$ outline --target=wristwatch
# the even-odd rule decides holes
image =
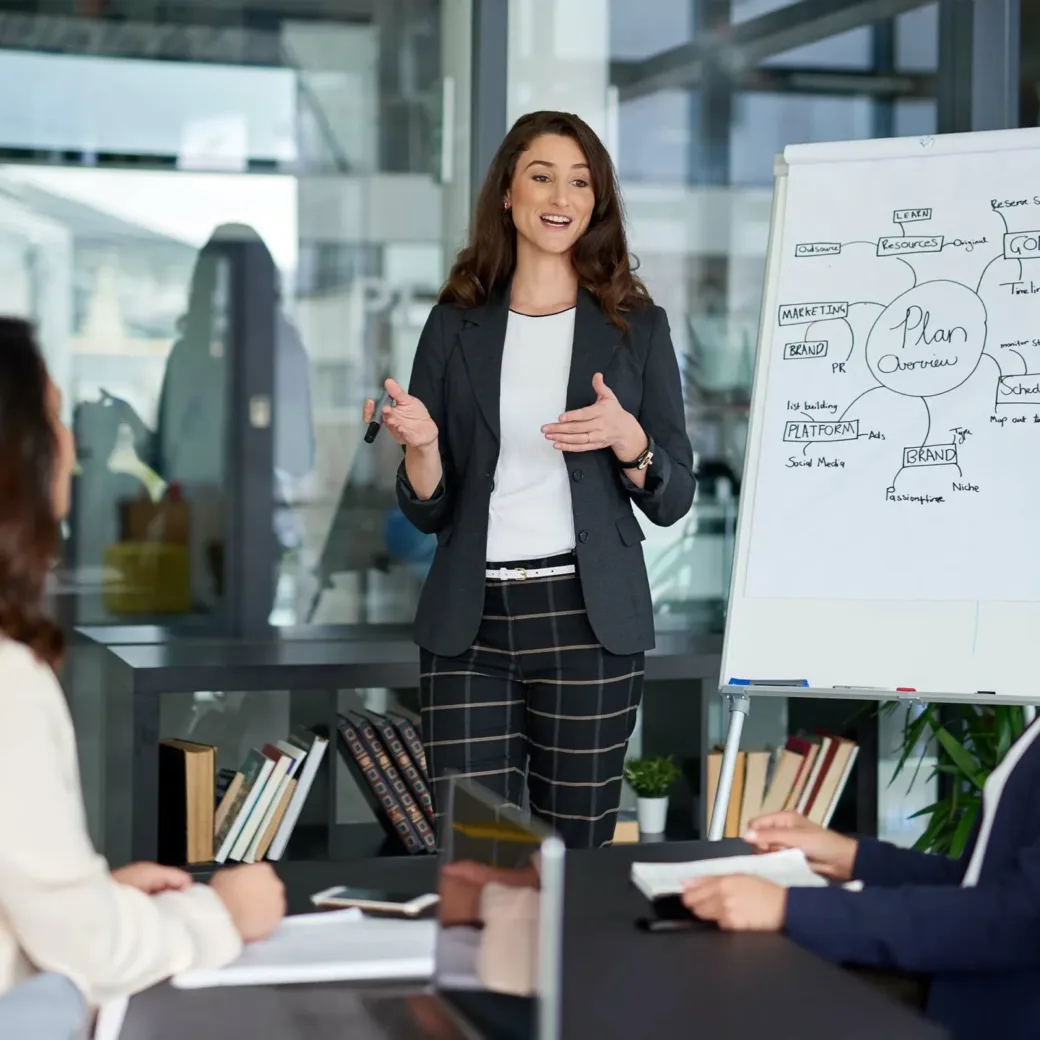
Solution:
[[[652,463],[654,455],[652,448],[652,444],[648,441],[647,446],[636,459],[630,462],[619,462],[622,468],[628,470],[645,470]]]

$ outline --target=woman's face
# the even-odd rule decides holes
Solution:
[[[60,519],[65,517],[69,511],[71,492],[71,478],[75,460],[75,449],[73,437],[61,418],[61,393],[53,383],[48,380],[46,405],[54,432],[56,445],[55,465],[52,488],[52,504],[56,518]]]
[[[587,159],[573,138],[557,135],[543,135],[535,139],[527,150],[520,155],[506,199],[519,237],[540,251],[556,254],[568,253],[587,228],[593,212],[595,201]]]

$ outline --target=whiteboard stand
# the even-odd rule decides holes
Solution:
[[[728,702],[729,720],[715,801],[711,813],[708,835],[708,840],[717,841],[723,839],[725,826],[744,722],[750,710],[750,698],[746,692],[727,690],[723,693]]]
[[[1040,195],[1034,188],[1040,155],[1040,126],[1020,129],[788,146],[774,164],[775,184],[720,675],[761,678],[719,684],[728,705],[728,730],[708,835],[716,841],[724,832],[742,733],[753,697],[766,696],[932,704],[1022,704],[1027,722],[1037,717],[1034,638],[1040,619],[1040,552],[1020,551],[1007,567],[1009,546],[1033,546],[1040,487],[1022,482],[1040,447],[1040,292]]]

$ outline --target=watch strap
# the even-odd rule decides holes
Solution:
[[[651,462],[654,454],[652,442],[648,440],[647,447],[633,460],[629,462],[621,461],[620,464],[623,469],[645,469]]]

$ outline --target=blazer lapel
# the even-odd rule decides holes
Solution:
[[[508,285],[483,304],[466,312],[464,326],[460,333],[459,342],[478,406],[496,441],[500,441],[500,401],[502,364],[508,315],[509,287]]]
[[[575,326],[566,402],[567,412],[594,404],[595,395],[592,385],[593,376],[598,372],[606,375],[606,369],[622,336],[621,331],[611,323],[600,307],[598,302],[586,289],[579,289],[575,318]]]

